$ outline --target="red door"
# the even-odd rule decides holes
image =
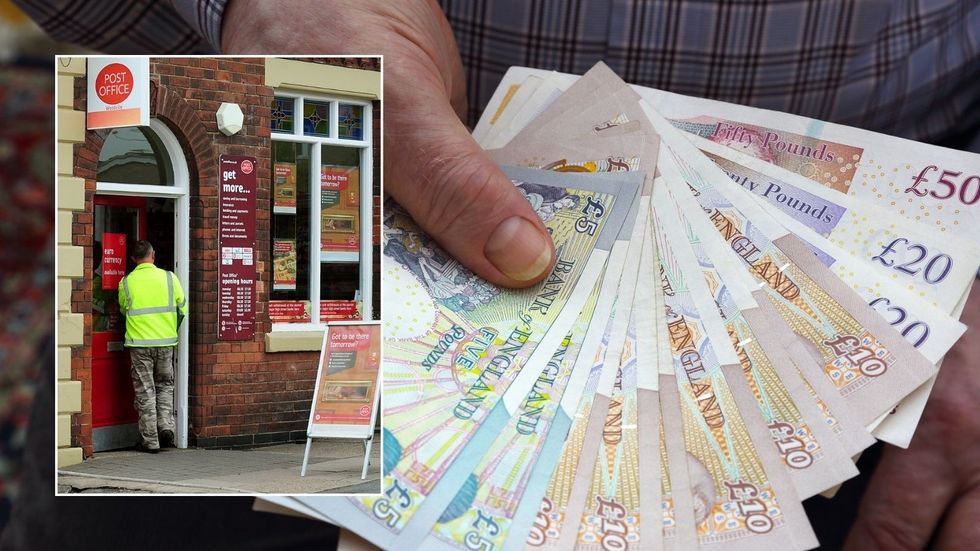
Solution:
[[[95,201],[93,256],[92,323],[92,398],[93,444],[96,451],[131,446],[136,442],[137,432],[135,427],[138,417],[133,405],[134,391],[129,372],[130,363],[128,353],[124,347],[125,321],[119,310],[118,287],[120,279],[134,268],[130,255],[132,244],[137,240],[146,238],[147,222],[146,199],[137,197],[97,196]]]

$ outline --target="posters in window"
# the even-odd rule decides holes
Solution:
[[[349,320],[361,320],[360,301],[352,300],[320,300],[320,321],[325,322]]]
[[[273,257],[274,273],[273,290],[295,290],[297,278],[297,252],[295,240],[275,239],[273,245]]]
[[[277,214],[295,214],[296,210],[297,184],[296,180],[297,176],[296,163],[276,162],[274,165],[274,195],[273,212]]]
[[[116,233],[103,232],[102,241],[101,289],[117,291],[121,279],[125,276],[126,266],[127,237],[125,233]]]
[[[309,301],[297,300],[279,300],[268,302],[268,309],[269,317],[271,322],[298,322],[303,323],[311,321],[311,307]]]
[[[360,201],[359,194],[360,184],[358,167],[326,165],[321,165],[321,252],[347,252],[359,250],[359,207]]]

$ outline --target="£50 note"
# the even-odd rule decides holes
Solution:
[[[810,236],[825,240],[860,260],[864,271],[874,275],[876,279],[888,281],[927,300],[948,314],[971,286],[980,265],[980,245],[956,234],[943,233],[925,223],[898,217],[882,207],[821,186],[799,175],[707,140],[690,135],[691,140],[715,162],[731,179],[760,203],[782,224],[806,241],[813,241]],[[824,253],[822,259],[826,265],[833,265],[837,259]]]
[[[638,92],[678,128],[748,154],[766,162],[797,173],[823,186],[882,207],[895,215],[925,223],[948,235],[956,235],[980,243],[980,232],[972,231],[980,220],[980,155],[931,145],[861,129],[785,113],[693,97],[647,88],[637,88]]]

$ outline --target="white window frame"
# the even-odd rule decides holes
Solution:
[[[361,295],[361,306],[362,320],[371,320],[373,309],[372,299],[373,287],[373,228],[373,110],[371,102],[347,97],[275,89],[274,97],[288,97],[294,100],[292,133],[271,131],[271,141],[311,144],[311,179],[318,178],[321,161],[321,145],[337,146],[360,149],[359,164],[360,184],[359,237],[360,249],[357,254],[340,252],[330,253],[324,258],[320,250],[320,209],[312,207],[321,204],[320,185],[306,182],[311,187],[310,220],[311,249],[309,270],[310,276],[310,295],[305,299],[310,301],[311,322],[272,322],[272,332],[303,331],[320,331],[326,328],[327,322],[320,322],[320,293],[321,287],[320,268],[323,263],[359,263],[359,288]],[[330,112],[329,137],[303,135],[304,99],[330,102]],[[362,106],[363,140],[342,139],[338,137],[338,103]],[[317,236],[317,249],[312,251],[312,236]],[[315,290],[316,299],[312,298]]]

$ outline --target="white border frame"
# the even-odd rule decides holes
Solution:
[[[94,496],[111,497],[124,499],[128,496],[144,497],[151,498],[155,496],[200,496],[202,491],[164,494],[116,493],[80,493],[76,494],[59,492],[58,487],[59,478],[61,474],[58,465],[59,446],[55,445],[51,451],[55,474],[53,478],[51,490],[56,497],[69,496],[68,498]],[[352,52],[347,54],[337,55],[299,56],[299,58],[340,58],[363,57],[378,58],[383,66],[380,72],[380,95],[378,99],[383,101],[384,79],[384,56],[376,54],[362,54]],[[239,57],[269,59],[277,56],[261,55],[175,55],[171,56],[149,56],[154,57],[217,59]],[[280,492],[268,493],[252,492],[251,495],[257,497],[268,497],[273,496],[286,497],[323,495],[322,493],[294,492],[285,494]],[[57,370],[61,367],[56,357],[55,366],[54,402],[58,403],[60,391],[59,391]],[[380,491],[376,494],[353,493],[332,493],[329,495],[355,497],[367,495],[378,495]],[[221,491],[208,494],[216,496],[243,496],[239,493]],[[94,56],[85,54],[76,56],[60,55],[56,56],[56,62],[62,58],[81,58],[86,59]],[[380,163],[382,182],[384,170],[384,151],[383,146],[380,151]],[[52,422],[55,426],[57,438],[58,412],[56,407],[52,414]],[[52,321],[56,328],[60,323],[60,312],[55,310]],[[61,174],[57,154],[54,158],[55,177]],[[55,119],[55,136],[59,136],[60,110]],[[55,187],[55,205],[60,205],[60,186]],[[379,114],[380,127],[384,128],[384,109]],[[55,79],[55,97],[59,97],[59,79]],[[55,274],[59,273],[59,260],[56,254],[55,261]],[[383,213],[384,193],[379,197],[380,207]],[[56,235],[60,225],[56,217],[55,224]],[[118,57],[144,57],[139,55],[126,55]],[[56,349],[60,344],[60,338],[55,341]],[[324,325],[320,324],[316,329],[322,330]],[[382,338],[382,360],[384,346]],[[382,279],[381,288],[384,284]]]
[[[188,165],[177,137],[167,125],[154,117],[150,122],[149,128],[159,137],[169,156],[173,172],[174,181],[173,186],[108,183],[96,181],[96,195],[105,195],[166,198],[175,200],[174,244],[175,273],[187,295],[190,291],[189,280],[189,227],[190,179]],[[178,331],[179,341],[177,349],[178,361],[176,380],[175,412],[177,428],[176,445],[180,448],[186,448],[188,444],[188,432],[189,334],[190,316],[187,316]],[[190,308],[197,307],[191,302]]]
[[[294,121],[292,133],[271,131],[272,142],[303,143],[311,144],[311,178],[316,174],[321,163],[321,145],[337,146],[360,149],[359,169],[360,175],[360,219],[359,238],[360,248],[356,260],[348,253],[332,253],[325,258],[318,248],[314,255],[311,242],[310,269],[310,307],[311,321],[306,323],[284,322],[272,322],[271,332],[312,331],[324,330],[330,322],[320,322],[320,265],[324,263],[359,263],[359,288],[361,295],[361,313],[366,322],[373,314],[373,148],[373,107],[370,101],[338,96],[274,89],[273,96],[294,98]],[[303,134],[302,118],[304,99],[331,102],[330,117],[330,137],[308,136]],[[363,107],[363,140],[337,139],[337,123],[338,103],[344,103]],[[310,208],[310,236],[320,236],[320,213],[318,209]],[[320,187],[307,182],[312,188],[311,205],[320,205]],[[312,289],[317,289],[317,301],[312,298]]]

